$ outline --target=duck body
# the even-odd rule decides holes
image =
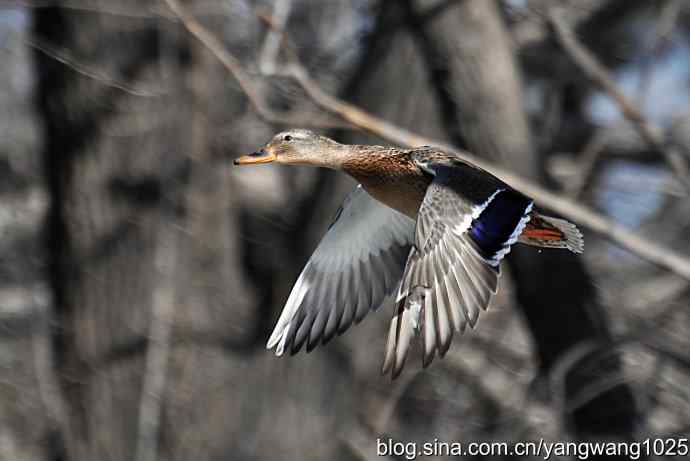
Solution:
[[[427,366],[436,355],[444,356],[450,346],[453,335],[475,325],[481,311],[488,307],[497,289],[501,261],[517,241],[539,247],[567,249],[576,253],[583,252],[582,236],[575,226],[567,221],[543,215],[536,211],[532,200],[489,173],[450,153],[428,146],[411,149],[379,146],[344,145],[305,130],[293,130],[276,135],[262,150],[236,160],[236,164],[274,162],[325,167],[342,170],[361,184],[344,202],[335,220],[309,260],[293,288],[268,343],[280,355],[287,350],[296,354],[305,344],[308,351],[362,320],[369,311],[377,309],[387,295],[395,295],[396,307],[390,325],[382,371],[395,377],[401,372],[414,337],[421,336],[423,365]]]
[[[519,226],[525,215],[531,213],[533,201],[486,171],[464,161],[454,154],[444,152],[429,146],[412,149],[401,149],[379,146],[351,146],[357,154],[342,165],[343,171],[353,177],[375,199],[412,219],[416,220],[428,188],[431,184],[436,173],[425,166],[431,162],[436,165],[445,165],[452,173],[453,184],[462,190],[462,194],[479,207],[491,198],[491,202],[475,219],[471,231],[476,242],[484,254],[496,254]],[[531,243],[525,238],[525,243]]]
[[[432,178],[421,170],[416,164],[412,156],[415,150],[408,150],[389,148],[378,146],[352,146],[358,155],[343,163],[343,170],[357,181],[373,198],[413,219],[416,219],[419,208]]]

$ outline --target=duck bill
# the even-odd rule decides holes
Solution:
[[[276,156],[270,152],[263,150],[246,155],[244,155],[234,160],[234,164],[237,165],[257,164],[270,163],[276,161]]]

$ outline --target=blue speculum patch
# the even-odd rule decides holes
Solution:
[[[532,202],[527,198],[513,191],[502,191],[489,203],[485,209],[473,223],[469,231],[473,239],[477,244],[484,257],[491,258],[502,249],[520,223],[528,207]]]

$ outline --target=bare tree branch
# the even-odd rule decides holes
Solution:
[[[665,360],[669,360],[686,370],[690,370],[690,359],[684,354],[679,353],[668,346],[666,342],[657,338],[663,337],[663,329],[673,318],[672,314],[684,309],[686,304],[681,302],[672,305],[649,320],[642,321],[632,331],[614,338],[606,343],[586,342],[581,343],[574,347],[562,357],[549,375],[549,384],[556,399],[556,405],[560,412],[569,412],[591,400],[607,390],[629,380],[625,375],[617,374],[601,377],[591,385],[584,388],[575,399],[566,402],[566,376],[575,368],[578,363],[589,360],[601,360],[611,356],[616,349],[620,349],[631,344],[640,345],[656,353]]]
[[[292,6],[292,0],[276,0],[272,13],[272,19],[273,23],[276,27],[271,29],[267,35],[263,46],[259,60],[259,67],[262,73],[269,75],[274,74],[278,66],[278,61],[281,44],[283,38],[283,34]]]
[[[575,35],[565,22],[560,8],[554,7],[549,9],[548,20],[554,31],[557,39],[561,46],[587,77],[603,90],[614,100],[622,114],[638,131],[646,143],[663,155],[666,161],[686,188],[690,190],[690,171],[683,158],[676,148],[665,145],[662,132],[659,128],[654,125],[644,116],[640,110],[619,88],[604,66],[598,62],[592,53],[579,43]]]
[[[162,233],[155,254],[155,263],[159,278],[159,283],[154,292],[149,331],[149,340],[146,358],[146,365],[140,400],[138,436],[135,461],[156,461],[158,457],[158,444],[162,396],[164,391],[167,373],[171,334],[175,312],[176,294],[174,277],[178,248],[177,236],[179,231],[171,226],[163,226]]]
[[[54,352],[49,331],[53,322],[53,317],[50,309],[46,309],[45,316],[41,323],[40,331],[33,335],[32,344],[35,371],[41,399],[47,416],[56,426],[64,442],[64,449],[70,459],[76,459],[77,441],[72,431],[72,427],[69,421],[68,411],[53,369]]]
[[[681,9],[681,2],[678,0],[666,0],[664,4],[659,7],[658,17],[656,21],[655,32],[653,40],[649,45],[648,50],[642,64],[642,68],[640,72],[640,82],[638,86],[638,104],[643,105],[647,97],[656,65],[655,60],[663,49],[671,40]]]
[[[164,91],[139,88],[118,80],[97,69],[92,68],[81,62],[66,50],[59,50],[43,42],[36,39],[26,39],[25,43],[29,46],[41,52],[72,69],[76,72],[87,77],[98,81],[107,86],[119,89],[134,96],[147,97],[157,97],[163,95]]]
[[[20,8],[31,9],[39,9],[56,7],[77,12],[93,13],[123,18],[177,21],[177,17],[168,10],[164,5],[143,5],[133,3],[131,7],[124,7],[102,0],[0,0],[0,9],[16,9]],[[227,15],[227,10],[219,6],[218,2],[210,1],[195,2],[191,7],[194,14],[208,16],[222,16]]]
[[[466,152],[443,143],[422,136],[383,120],[327,93],[312,79],[304,67],[297,62],[290,62],[287,67],[288,73],[293,76],[313,101],[327,112],[338,115],[351,124],[395,144],[407,146],[434,145],[453,153],[501,178],[517,189],[532,197],[540,204],[586,227],[625,248],[649,262],[672,271],[690,280],[690,259],[642,237],[607,218],[561,195],[549,191],[531,181]],[[186,29],[206,46],[236,79],[242,88],[258,110],[271,113],[265,107],[255,105],[260,101],[257,90],[237,59],[231,55],[219,40],[188,13],[178,0],[164,0],[179,17]]]
[[[300,124],[317,128],[351,128],[335,123],[319,123],[313,120],[299,120],[292,114],[283,115],[275,113],[271,108],[267,106],[253,78],[243,67],[241,63],[236,57],[229,53],[221,41],[207,29],[196,19],[191,14],[178,0],[164,0],[174,13],[180,19],[187,30],[203,44],[206,48],[210,50],[221,63],[234,77],[243,93],[247,96],[251,104],[262,119],[269,123],[285,124],[290,125]]]
[[[580,198],[584,192],[585,188],[591,179],[593,175],[596,165],[607,143],[607,133],[603,130],[598,130],[585,146],[582,152],[579,156],[581,166],[575,179],[567,188],[569,196],[574,199]]]

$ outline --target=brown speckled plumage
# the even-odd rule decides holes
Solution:
[[[415,150],[407,150],[374,146],[352,146],[353,151],[358,153],[351,158],[344,162],[342,166],[343,170],[359,182],[370,195],[394,209],[401,212],[414,219],[425,194],[427,188],[431,181],[431,177],[423,173],[414,162],[411,155]]]

